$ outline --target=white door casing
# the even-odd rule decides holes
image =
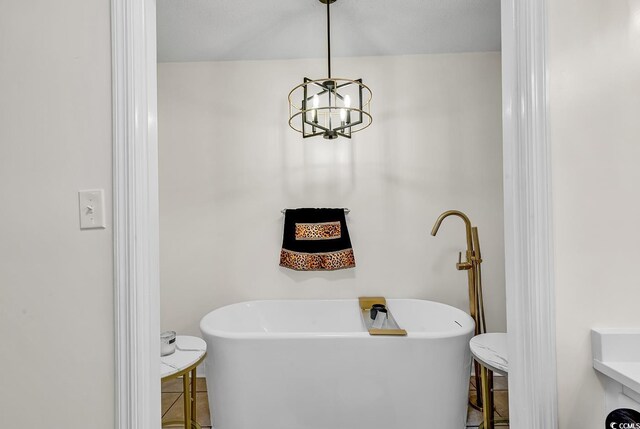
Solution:
[[[555,342],[555,324],[550,152],[548,135],[547,52],[547,16],[545,0],[518,1],[502,0],[503,139],[507,322],[509,333],[509,387],[511,428],[518,429],[557,429],[557,400]],[[114,159],[113,163],[116,377],[116,424],[118,429],[160,428],[159,333],[159,308],[157,122],[155,0],[112,0],[113,100]]]
[[[115,332],[116,427],[120,429],[160,429],[160,383],[159,358],[160,354],[159,295],[159,250],[157,145],[156,18],[156,0],[112,0],[112,73],[113,95],[113,181]]]

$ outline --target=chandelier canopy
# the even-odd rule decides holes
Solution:
[[[326,139],[335,139],[339,136],[350,138],[352,134],[368,127],[371,123],[370,104],[372,96],[371,90],[363,83],[362,79],[355,79],[335,78],[331,77],[330,5],[337,0],[318,0],[322,3],[327,5],[327,53],[328,77],[314,80],[304,77],[303,83],[292,89],[288,96],[289,104],[289,124],[292,129],[301,133],[304,138],[322,135]]]

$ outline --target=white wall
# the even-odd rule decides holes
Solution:
[[[557,340],[560,428],[601,429],[604,423],[604,400],[603,381],[592,368],[589,329],[598,326],[639,326],[640,281],[636,273],[640,256],[639,238],[640,202],[638,197],[640,146],[640,1],[565,0],[549,2],[549,16],[551,140],[552,144],[557,303]]]
[[[78,189],[105,188],[107,202],[111,201],[111,113],[110,2],[106,0],[73,0],[62,3],[45,0],[3,2],[0,17],[0,235],[0,354],[0,427],[85,428],[114,428],[114,343],[113,338],[112,233],[110,225],[106,230],[79,231]]]
[[[334,59],[334,76],[362,77],[373,90],[373,125],[350,140],[305,139],[288,128],[286,94],[305,76],[317,78],[326,72],[325,60],[194,63],[165,63],[159,65],[159,101],[161,253],[161,315],[163,328],[197,335],[199,319],[213,308],[245,300],[279,298],[338,298],[380,294],[389,297],[416,297],[445,302],[468,310],[466,273],[456,271],[457,251],[466,248],[463,223],[457,218],[446,219],[437,238],[428,235],[434,221],[442,211],[455,208],[466,212],[479,230],[483,253],[487,321],[491,331],[505,330],[501,147],[501,73],[499,53]],[[282,207],[350,207],[347,220],[358,267],[329,273],[291,271],[278,266],[283,220]]]

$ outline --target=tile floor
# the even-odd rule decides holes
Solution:
[[[165,422],[177,420],[182,420],[184,415],[184,406],[182,392],[182,378],[167,381],[162,383],[162,421]],[[201,425],[203,429],[211,429],[211,423],[205,378],[197,378],[196,389],[197,402],[196,417],[196,421]],[[170,427],[181,427],[180,425]]]
[[[181,379],[173,379],[162,384],[162,409],[163,421],[179,420],[183,418],[183,410],[182,383]],[[198,378],[196,387],[197,393],[197,420],[204,429],[211,429],[211,424],[208,401],[206,391],[206,380],[203,378]],[[507,381],[506,377],[495,377],[494,384],[495,418],[500,419],[508,418],[508,410]],[[477,428],[482,421],[482,416],[481,412],[469,407],[467,419],[467,428]],[[471,377],[470,386],[470,393],[475,394],[476,389],[474,383],[474,379]],[[500,428],[509,428],[504,424],[495,425]]]
[[[495,376],[494,379],[494,405],[495,411],[494,418],[496,422],[496,428],[504,429],[508,429],[509,427],[507,423],[499,423],[499,420],[508,419],[508,403],[507,378]],[[482,421],[482,412],[468,406],[467,421],[467,428],[477,428]],[[470,394],[475,395],[476,391],[474,376],[470,378]]]

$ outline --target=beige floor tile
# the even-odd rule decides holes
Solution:
[[[176,378],[162,383],[162,392],[182,393],[182,378]],[[202,377],[198,377],[196,380],[196,390],[199,392],[207,392],[206,382],[206,378]]]
[[[162,393],[161,398],[161,405],[162,415],[163,417],[180,396],[180,393],[179,393],[165,392],[167,393]]]
[[[162,381],[161,389],[163,393],[182,393],[182,379],[180,378],[175,378],[177,379],[173,379],[163,382]]]
[[[497,390],[507,390],[508,388],[508,377],[504,376],[494,376],[494,391]]]
[[[208,400],[206,392],[197,392],[197,408],[196,413],[197,421],[203,428],[207,427],[211,427],[211,423]],[[181,394],[179,398],[175,403],[163,417],[163,421],[179,420],[183,419],[184,401]]]
[[[470,390],[469,395],[469,403],[471,403],[475,404],[476,402],[477,391],[475,390]]]
[[[494,409],[495,411],[494,418],[497,422],[501,420],[508,419],[508,393],[506,390],[494,391]],[[468,408],[467,421],[467,428],[476,428],[482,421],[482,412],[475,409],[469,406]],[[496,423],[496,427],[502,429],[508,429],[508,422]]]
[[[181,394],[178,394],[179,397],[166,413],[163,414],[162,420],[163,424],[165,424],[170,421],[179,420],[183,418],[182,412],[183,408],[183,399]]]
[[[211,427],[211,422],[210,411],[207,394],[206,392],[198,392],[198,408],[197,412],[198,416],[197,421],[200,423],[202,427]]]
[[[494,401],[496,412],[501,418],[508,418],[509,414],[508,393],[507,391],[494,391]]]
[[[482,412],[475,409],[469,406],[468,408],[467,421],[467,428],[474,428],[478,427],[483,420]],[[499,428],[504,429],[504,427],[508,427],[508,422],[498,422],[501,420],[505,419],[505,417],[500,416],[496,410],[494,417],[496,423],[496,427],[501,427]]]

